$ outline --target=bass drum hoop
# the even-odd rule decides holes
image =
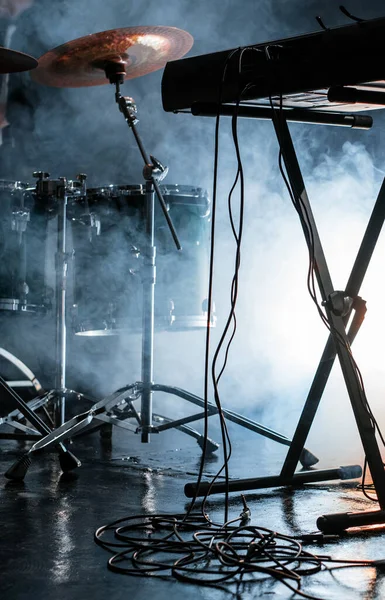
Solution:
[[[39,381],[32,371],[23,362],[10,352],[4,348],[0,347],[0,355],[16,367],[26,376],[27,380],[23,380],[7,381],[8,385],[13,388],[28,387],[35,387],[36,392],[40,393],[43,388]]]

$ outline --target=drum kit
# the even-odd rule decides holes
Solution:
[[[181,57],[190,50],[193,40],[189,33],[176,28],[155,26],[114,29],[78,38],[49,51],[38,60],[16,51],[0,47],[0,73],[30,70],[33,81],[43,85],[72,88],[111,84],[115,86],[115,101],[133,135],[143,162],[143,184],[111,185],[87,189],[85,174],[79,174],[75,180],[51,179],[47,172],[35,172],[36,185],[19,182],[0,181],[0,223],[2,263],[0,270],[0,313],[53,314],[56,329],[55,354],[56,375],[54,390],[39,395],[36,405],[25,402],[1,376],[0,383],[13,403],[12,419],[6,418],[8,424],[20,421],[20,415],[36,429],[36,441],[26,455],[5,474],[12,479],[24,479],[33,452],[52,445],[58,448],[62,470],[69,471],[80,464],[62,442],[92,425],[117,425],[140,434],[143,442],[149,442],[150,434],[175,427],[196,438],[203,448],[202,436],[187,424],[202,418],[202,412],[175,422],[152,412],[152,395],[155,390],[173,394],[217,415],[217,407],[181,389],[153,383],[154,330],[188,331],[216,326],[215,307],[209,310],[206,295],[208,282],[210,203],[207,192],[203,188],[184,185],[170,185],[163,182],[168,170],[159,160],[147,153],[137,130],[137,109],[133,98],[121,96],[120,89],[125,80],[141,76],[164,67],[167,62]],[[92,405],[91,409],[67,421],[65,407],[69,391],[66,386],[67,322],[69,300],[71,300],[72,334],[83,336],[109,336],[133,331],[142,333],[142,381],[128,386]],[[224,410],[224,415],[238,424],[286,445],[291,444],[289,439],[233,412]],[[46,282],[47,239],[52,221],[56,224],[55,282],[52,289]],[[53,422],[49,425],[37,414],[39,406],[53,405]],[[304,449],[303,464],[314,464],[318,460]],[[219,445],[209,440],[209,450],[214,451]],[[135,427],[126,422],[128,418],[136,420]],[[139,411],[132,402],[141,400]]]

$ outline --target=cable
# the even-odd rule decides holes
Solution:
[[[302,590],[303,578],[325,571],[329,572],[336,568],[361,567],[372,567],[383,568],[382,561],[333,559],[328,555],[318,555],[305,550],[299,539],[281,534],[267,528],[243,523],[242,512],[239,517],[219,526],[207,521],[201,514],[167,516],[159,514],[147,516],[137,515],[120,519],[95,531],[95,542],[113,555],[108,559],[108,568],[117,573],[135,576],[147,576],[174,579],[183,582],[229,590],[228,585],[262,584],[268,576],[289,589],[296,595],[306,598],[315,599],[313,595]]]
[[[202,511],[204,515],[206,503],[212,486],[221,474],[225,470],[225,480],[228,486],[229,477],[228,466],[232,450],[226,422],[223,415],[218,387],[219,382],[222,376],[227,363],[230,346],[235,336],[236,324],[235,308],[238,291],[238,276],[240,264],[240,249],[243,227],[244,199],[244,179],[237,134],[237,124],[238,110],[236,110],[232,122],[232,131],[238,166],[235,178],[228,197],[228,209],[231,228],[236,244],[236,252],[234,274],[232,279],[230,299],[231,303],[230,311],[219,342],[214,352],[211,368],[211,376],[214,394],[214,400],[219,414],[222,442],[222,449],[224,461],[222,466],[212,479],[207,492],[202,501]],[[225,61],[218,100],[218,110],[215,131],[214,172],[211,241],[208,302],[210,311],[212,303],[212,298],[214,262],[215,236],[218,173],[219,139],[220,107],[222,103],[222,90],[228,66],[231,59],[239,51],[238,68],[239,77],[241,73],[243,55],[245,50],[237,49],[230,53]],[[208,324],[206,336],[205,361],[205,382],[204,387],[205,409],[204,440],[207,436],[208,425],[207,412],[209,373],[210,338],[210,313],[208,313]],[[238,230],[235,226],[232,208],[232,196],[239,180],[241,188],[240,212]],[[232,323],[233,329],[226,346],[224,359],[218,375],[216,369],[219,356]],[[205,442],[204,444],[196,487],[197,491],[202,478],[205,453]],[[224,521],[228,521],[228,488],[225,493]],[[189,512],[194,507],[197,497],[196,493],[190,505]],[[238,106],[243,91],[240,88]]]
[[[350,19],[358,23],[361,23],[365,21],[365,19],[358,17],[352,14],[342,5],[340,5],[339,8],[340,11],[346,16]]]
[[[212,214],[211,230],[209,272],[207,326],[206,330],[205,353],[204,380],[204,422],[203,443],[201,459],[197,478],[196,491],[198,488],[203,476],[204,462],[206,454],[208,433],[208,407],[210,360],[211,318],[213,299],[213,281],[215,250],[215,239],[218,177],[219,145],[220,107],[222,103],[222,98],[223,86],[229,62],[234,55],[238,50],[236,49],[228,55],[224,64],[220,87],[218,97],[218,111],[215,126],[214,161],[213,174],[213,194],[211,216]],[[218,395],[214,394],[220,420],[224,460],[225,470],[228,461],[227,446],[229,439],[226,424],[222,413]],[[186,516],[189,516],[196,503],[197,497],[197,492],[192,499]],[[205,504],[209,491],[202,502],[202,514],[205,514]],[[225,501],[225,515],[227,514],[229,502]],[[219,476],[223,469],[215,476],[214,481]]]
[[[242,71],[242,61],[244,53],[249,49],[239,49],[238,66],[238,95],[232,120],[232,135],[237,161],[237,172],[228,197],[228,209],[230,225],[236,245],[234,273],[232,278],[230,299],[231,307],[225,325],[213,356],[211,373],[214,392],[214,398],[220,418],[221,426],[224,462],[221,468],[212,479],[203,501],[204,506],[213,485],[224,470],[226,483],[224,521],[228,521],[228,483],[229,479],[228,466],[232,451],[231,442],[224,417],[222,411],[218,386],[227,364],[230,347],[235,336],[237,323],[235,309],[238,296],[239,274],[241,259],[241,248],[244,220],[244,175],[238,139],[238,132],[237,128],[238,120],[239,105],[246,88],[241,89],[240,78]],[[239,182],[240,189],[238,229],[235,225],[232,203],[233,193]],[[217,365],[220,353],[227,339],[224,359],[217,375]],[[235,50],[229,58],[235,55]],[[232,332],[229,331],[232,324]]]

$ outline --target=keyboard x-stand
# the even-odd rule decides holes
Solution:
[[[385,50],[385,19],[377,19],[342,28],[256,46],[242,75],[242,85],[239,89],[239,72],[235,83],[231,78],[231,67],[227,72],[227,81],[223,80],[223,68],[230,60],[239,65],[239,53],[234,50],[176,61],[166,66],[162,83],[163,103],[165,110],[211,116],[236,114],[240,117],[271,119],[277,137],[290,186],[297,201],[297,206],[306,241],[310,250],[309,224],[312,232],[311,250],[313,254],[315,274],[328,321],[332,330],[324,350],[281,472],[278,476],[237,480],[223,483],[188,483],[184,489],[187,497],[210,494],[298,484],[329,479],[322,471],[295,473],[299,458],[312,424],[336,356],[338,356],[349,397],[381,510],[325,515],[317,519],[317,526],[325,532],[340,531],[350,527],[385,522],[385,471],[377,441],[374,422],[367,408],[363,389],[351,356],[350,348],[365,315],[365,302],[358,296],[360,288],[385,219],[385,183],[382,185],[345,290],[341,292],[334,290],[288,125],[289,120],[353,127],[371,128],[371,116],[346,114],[347,99],[351,99],[353,111],[385,106],[384,83],[374,70],[380,68],[371,62],[365,75],[363,70],[370,53]],[[248,100],[261,98],[268,89],[267,98],[260,100],[257,106],[238,104],[239,98],[234,96],[236,90],[245,88],[249,77]],[[294,84],[287,80],[288,65],[294,56],[297,62],[290,65],[302,74],[302,78],[294,75]],[[326,85],[329,89],[306,92],[306,75],[313,83],[316,90]],[[197,85],[194,90],[195,75],[199,73],[199,81],[214,82],[206,87]],[[225,103],[213,103],[215,97],[218,102],[219,86],[225,95]],[[254,57],[260,61],[258,72],[252,68]],[[355,57],[358,62],[358,74],[351,68]],[[348,332],[346,326],[353,310],[355,313]],[[315,110],[314,102],[319,106],[325,110]],[[314,70],[308,71],[312,58]],[[378,80],[369,84],[361,82],[372,81],[376,76]],[[275,62],[269,63],[275,51]],[[314,80],[319,77],[319,86]]]

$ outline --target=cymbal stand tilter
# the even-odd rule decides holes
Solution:
[[[148,443],[152,434],[176,428],[197,439],[199,445],[203,448],[203,435],[190,427],[189,423],[203,419],[206,410],[209,416],[219,414],[216,405],[182,389],[153,382],[154,341],[154,313],[155,259],[156,253],[154,233],[154,193],[156,193],[177,249],[181,247],[158,184],[167,173],[167,169],[155,158],[147,155],[135,126],[137,121],[135,104],[131,98],[121,97],[120,86],[124,79],[124,63],[113,62],[104,64],[107,77],[116,85],[116,101],[128,125],[132,131],[144,162],[143,176],[145,180],[146,200],[145,221],[146,245],[143,250],[144,262],[142,283],[143,295],[142,364],[142,381],[125,386],[92,406],[90,410],[76,416],[57,428],[43,439],[34,444],[33,449],[37,450],[71,437],[93,423],[116,425],[132,432],[141,433],[141,442]],[[200,407],[202,411],[187,417],[175,420],[153,413],[152,406],[152,396],[155,391],[169,393]],[[290,439],[275,431],[261,425],[230,410],[222,409],[224,417],[239,425],[287,446],[291,443]],[[308,449],[304,448],[301,454],[300,460],[304,466],[309,467],[319,461]],[[219,446],[214,440],[207,440],[207,452],[214,452]],[[133,401],[141,399],[141,412],[136,410]],[[129,418],[136,420],[137,426],[125,421]]]

